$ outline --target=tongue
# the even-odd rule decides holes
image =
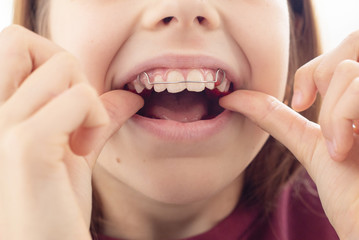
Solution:
[[[191,122],[200,120],[208,114],[208,103],[205,94],[185,91],[175,94],[166,92],[158,93],[154,93],[145,101],[146,103],[142,110],[142,114],[147,117],[152,117],[152,118],[172,120],[180,122]]]

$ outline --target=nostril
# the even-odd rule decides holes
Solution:
[[[170,16],[163,18],[160,23],[164,24],[165,25],[169,25],[170,23],[177,22],[177,18],[174,16]],[[207,19],[205,17],[201,16],[198,16],[194,18],[194,21],[198,22],[201,25],[207,25],[208,23]]]
[[[197,19],[200,24],[205,20],[205,18],[201,16],[198,16]]]
[[[162,20],[164,24],[167,24],[171,22],[174,17],[172,16],[168,17],[167,17]]]

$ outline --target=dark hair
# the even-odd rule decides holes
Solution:
[[[270,136],[265,145],[245,171],[244,186],[241,198],[241,203],[250,206],[256,205],[260,207],[262,217],[261,222],[265,221],[273,209],[276,198],[282,186],[302,168],[291,153],[281,144]],[[290,100],[292,96],[292,91],[294,74],[296,69],[308,61],[320,54],[320,47],[318,33],[311,0],[288,0],[290,15],[291,13],[291,34],[290,61],[288,73],[287,87],[284,102],[290,105]],[[29,29],[46,36],[47,32],[46,23],[47,9],[44,4],[49,0],[15,0],[14,23],[22,25]],[[96,191],[94,191],[91,231],[94,238],[96,233],[95,229],[99,229],[101,224],[98,220],[101,216],[101,204],[96,196]],[[318,100],[311,108],[302,113],[308,120],[316,121],[320,102]]]
[[[31,30],[44,36],[47,36],[47,27],[46,23],[48,11],[47,5],[51,1],[47,0],[14,0],[14,10],[13,23],[21,25]]]

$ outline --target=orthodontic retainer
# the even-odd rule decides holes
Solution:
[[[147,80],[147,84],[151,85],[162,84],[170,84],[189,83],[215,83],[215,84],[219,82],[219,84],[218,85],[222,83],[225,79],[226,78],[226,74],[225,71],[219,68],[218,70],[217,68],[215,79],[212,81],[202,80],[204,81],[186,81],[188,80],[174,82],[172,81],[153,82],[150,81],[150,79],[149,75],[145,72],[140,73],[137,77],[138,82],[143,84],[144,85],[146,84],[140,79],[144,79],[140,77],[144,75],[146,82]],[[220,78],[220,75],[222,75],[222,78]]]

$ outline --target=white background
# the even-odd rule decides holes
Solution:
[[[0,31],[6,26],[10,24],[12,16],[12,0],[0,0]]]
[[[358,29],[359,31],[359,0],[313,0],[316,6],[317,10],[317,14],[319,21],[321,31],[324,50],[326,51],[334,47],[347,35],[351,32]],[[0,31],[6,26],[11,23],[12,13],[12,0],[0,0]]]

